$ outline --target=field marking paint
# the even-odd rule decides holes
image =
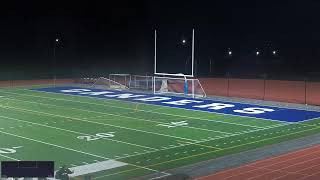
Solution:
[[[223,121],[206,119],[202,118],[185,116],[181,115],[171,114],[167,113],[155,112],[151,110],[141,110],[141,109],[137,111],[149,112],[152,113],[179,117],[196,119],[206,121],[221,123],[228,124],[243,126],[257,128],[262,128],[264,127],[236,123]],[[27,94],[23,94],[23,95],[18,93],[8,92],[7,91],[3,93],[15,94],[23,96],[37,97],[42,98],[57,100],[75,102],[84,104],[101,105],[107,107],[111,107],[124,109],[128,109],[132,110],[132,108],[128,108],[117,106],[109,105],[105,105],[108,104],[113,104],[106,101],[103,102],[107,104],[93,103],[85,102],[66,99],[57,98],[53,98],[49,97],[32,95]],[[51,94],[53,94],[77,97],[85,97],[91,99],[92,99],[107,100],[105,99],[96,97],[84,96],[77,95],[71,94],[65,94],[54,92],[37,91],[28,89],[23,89],[25,90],[33,92]],[[106,99],[110,101],[123,102],[121,103],[126,102],[133,104],[142,104],[146,105],[146,103],[140,102],[136,102],[126,101],[114,99]],[[270,120],[265,118],[248,117],[237,115],[228,114],[231,116],[244,118],[253,119],[266,120]],[[168,107],[160,105],[154,104],[149,104],[147,105],[155,106],[159,106],[163,108],[176,108],[174,107]],[[216,112],[212,114],[223,116],[227,115],[225,114]],[[271,120],[276,122],[281,123],[285,123],[287,122]],[[202,112],[203,114],[203,111],[195,110],[191,110],[193,111]],[[181,109],[183,108],[179,108],[177,109]]]
[[[189,143],[184,145],[173,147],[168,148],[164,149],[157,150],[153,151],[150,151],[143,153],[136,154],[128,156],[116,158],[113,159],[118,160],[127,158],[137,156],[148,154],[161,151],[171,149],[187,146],[199,143],[202,143],[211,141],[219,139],[221,139],[229,137],[237,136],[245,134],[254,132],[263,131],[262,129],[258,129],[256,130],[252,130],[251,132],[247,132],[242,134],[236,134],[232,135],[219,138],[213,138],[208,140],[202,141],[198,141],[193,143]],[[269,129],[272,129],[278,127],[286,126],[288,124],[278,124],[277,126],[275,125],[271,128]],[[31,110],[26,110],[22,109],[25,111],[29,111]]]
[[[202,143],[224,138],[236,136],[245,134],[255,132],[266,130],[267,129],[255,129],[257,130],[248,131],[245,133],[240,134],[242,133],[240,133],[227,136],[226,136],[222,138],[213,138],[208,140],[196,141],[193,143],[186,144],[188,145],[192,145],[198,143]],[[130,157],[134,156],[147,154],[155,152],[158,152],[156,151],[148,151],[148,152],[124,157],[116,158],[114,159],[121,159]],[[276,124],[278,125],[273,125],[270,129],[274,128],[279,127],[290,125],[291,124]],[[40,112],[35,112],[36,114],[41,113],[39,114],[43,113],[41,114],[46,114],[48,113]],[[21,109],[25,111],[34,112],[31,110]],[[173,148],[165,148],[167,149],[162,149],[164,150],[173,149]],[[17,108],[11,107],[14,109],[20,109],[22,108]],[[184,147],[182,146],[176,146],[178,147],[173,147],[175,148],[180,147]],[[59,115],[51,115],[54,116],[61,116]],[[158,151],[162,151],[163,150],[158,150]],[[95,121],[94,123],[96,123]]]
[[[101,125],[115,127],[117,128],[130,130],[140,132],[162,136],[169,137],[177,139],[181,139],[185,140],[192,141],[196,142],[197,140],[180,137],[169,135],[163,134],[147,131],[130,128],[114,125],[92,121],[87,120],[80,118],[72,117],[61,115],[53,114],[45,112],[30,110],[21,108],[5,106],[0,106],[1,107],[12,109],[18,109],[31,112],[38,114],[42,114],[48,116],[54,117],[58,117],[70,119],[96,124],[100,124]]]
[[[297,134],[307,131],[317,129],[319,129],[320,127],[316,127],[316,128],[305,130],[288,134],[282,135],[260,140],[242,144],[226,148],[219,149],[202,153],[197,154],[183,157],[182,158],[172,159],[174,160],[165,161],[158,163],[146,166],[147,167],[151,167],[168,163],[185,159],[187,159],[191,158],[208,154],[216,152],[223,151],[229,149],[231,149],[247,145],[252,144],[269,140],[279,138],[290,135]],[[107,175],[94,178],[95,179],[101,179],[99,178],[110,176],[116,174],[121,174],[132,171],[137,170],[140,168],[134,168],[136,169],[128,170],[112,174]]]
[[[212,149],[215,149],[222,150],[222,148],[215,147],[201,144],[197,143],[193,143],[193,145],[200,146],[200,147],[204,147]],[[178,141],[179,142],[188,144],[191,142]]]
[[[187,126],[189,125],[189,123],[185,121],[176,121],[178,122],[174,122],[162,123],[158,124],[155,126],[160,126],[170,128],[174,128],[178,127]]]
[[[30,124],[34,124],[36,125],[45,127],[54,129],[63,131],[70,132],[76,134],[87,135],[91,135],[89,134],[80,132],[66,129],[62,128],[55,127],[53,126],[49,126],[42,124],[32,122],[19,119],[15,118],[8,117],[6,116],[1,116],[0,114],[0,118],[3,118],[17,121],[22,122],[28,123]],[[158,150],[158,149],[145,146],[135,144],[122,141],[112,139],[108,138],[101,138],[103,139],[119,143],[127,144],[128,145],[140,147],[148,149],[157,150]]]
[[[272,128],[278,127],[285,126],[287,125],[285,124],[278,124],[277,127],[275,124]],[[246,133],[249,133],[257,131],[261,131],[263,129],[259,129],[254,131],[249,132]],[[238,135],[242,135],[240,134],[235,134]],[[143,153],[143,154],[147,154],[148,153]],[[218,138],[216,139],[220,139],[222,138]],[[126,158],[128,157],[124,157],[122,158]],[[243,134],[247,134],[245,133],[243,133]],[[213,140],[215,139],[210,139]],[[138,154],[141,155],[142,155],[142,154]],[[230,137],[229,135],[228,137]],[[271,128],[270,127],[270,129],[271,129]],[[170,147],[170,149],[171,149],[171,148]],[[150,151],[150,153],[151,153],[151,152]]]
[[[223,139],[227,138],[232,137],[238,136],[251,133],[256,132],[263,131],[265,130],[252,130],[254,131],[243,133],[244,134],[239,134],[233,135],[217,138],[213,138],[202,141],[194,142],[190,143],[190,142],[186,144],[187,143],[182,144],[178,146],[173,147],[163,148],[157,151],[150,151],[146,153],[135,154],[133,155],[117,158],[114,159],[123,159],[136,156],[148,154],[160,151],[166,151],[164,150],[174,149],[187,146],[193,145],[201,143],[204,143],[216,140]],[[288,125],[284,125],[280,126],[269,128],[270,129],[276,128],[279,127],[286,126]],[[221,149],[220,147],[219,149]]]
[[[13,160],[17,161],[21,161],[18,159],[14,158],[4,155],[0,153],[0,156]]]
[[[71,148],[65,147],[58,145],[49,143],[34,139],[18,135],[2,131],[0,131],[0,133],[16,137],[39,143],[63,149],[75,152],[88,155],[91,156],[99,158],[106,160],[113,160],[106,157],[85,152],[77,150]],[[133,166],[138,167],[141,169],[144,169],[155,172],[161,173],[163,172],[146,167],[136,165],[128,163],[126,163]]]
[[[273,108],[274,113],[265,114],[267,109],[272,110],[272,107],[268,106],[262,106],[256,105],[254,106],[248,103],[240,103],[234,102],[233,105],[236,105],[235,108],[229,108],[224,110],[221,114],[234,115],[245,117],[250,117],[268,120],[282,122],[284,121],[289,122],[297,122],[303,120],[307,117],[303,114],[308,111],[310,118],[316,117],[320,117],[320,112],[316,111],[305,110],[282,108]],[[111,90],[107,90],[115,95],[111,96],[113,97],[104,95],[96,96],[95,97],[104,99],[109,98],[113,99],[118,98],[127,101],[148,101],[144,103],[151,104],[157,104],[170,107],[205,112],[216,113],[216,110],[211,110],[207,108],[201,109],[195,107],[194,104],[186,104],[185,106],[164,104],[169,100],[175,102],[182,100],[187,100],[194,101],[194,99],[187,98],[183,97],[171,96],[157,96],[162,99],[152,100],[151,103],[149,99],[158,97],[150,94],[137,93],[121,91]],[[32,90],[54,92],[59,93],[70,94],[74,93],[80,96],[89,96],[94,93],[98,93],[102,91],[101,89],[85,88],[81,89],[92,92],[83,94],[80,92],[62,92],[63,90],[67,90],[71,91],[77,87],[68,86],[70,87],[41,88]],[[225,104],[224,101],[217,100],[201,99],[196,99],[202,102],[199,104],[205,104],[216,103]],[[121,97],[129,94],[133,96],[136,95],[142,95],[147,98],[141,98]],[[295,116],[289,116],[285,114],[295,113]],[[237,112],[233,110],[242,110],[240,109],[244,110]],[[281,112],[282,110],[287,112]]]
[[[2,131],[0,131],[0,133],[13,136],[16,137],[24,139],[31,141],[37,142],[43,144],[45,144],[51,146],[56,147],[67,150],[79,153],[84,154],[95,157],[101,158],[107,160],[108,160],[110,159],[102,156],[101,156],[85,152],[77,150],[70,148],[64,147],[62,146],[49,143],[38,140],[37,140],[30,138],[14,134]]]
[[[92,119],[107,116],[114,116],[121,117],[143,121],[155,123],[162,123],[164,122],[150,120],[146,119],[139,118],[135,118],[130,116],[124,116],[121,114],[115,114],[107,113],[96,111],[81,109],[77,108],[67,107],[67,108],[69,109],[81,111],[95,113],[99,114],[103,114],[103,115],[95,117],[85,118],[81,118],[84,119]],[[13,98],[7,98],[7,99],[24,102],[28,103],[44,105],[49,106],[55,107],[66,108],[66,107],[57,105],[50,104],[37,102],[33,102],[24,100],[21,100]],[[224,134],[228,134],[229,135],[234,133],[230,133],[221,131],[206,129],[196,127],[188,126],[180,126],[186,128],[195,129],[212,132],[220,133]]]
[[[236,125],[254,128],[264,128],[260,126],[249,125],[236,123],[223,121],[207,119],[202,118],[185,116],[181,115],[173,114],[166,113],[156,112],[152,110],[145,110],[139,109],[138,111],[151,113],[163,115],[179,117],[182,118],[186,118],[192,120],[196,119],[211,122]],[[61,101],[66,101],[84,104],[89,104],[94,105],[107,107],[111,107],[121,109],[133,110],[132,108],[120,107],[122,106],[105,105],[108,104],[113,104],[106,101],[104,101],[107,104],[94,103],[71,100],[68,99],[54,98],[49,97],[32,95],[26,94],[22,94],[10,92],[6,92],[4,93],[14,94],[22,96],[27,96],[41,98],[54,100]],[[55,94],[68,96],[83,97],[85,96],[82,96],[69,94],[65,94],[49,92],[42,92],[41,90],[40,93]],[[170,107],[167,107],[159,105],[149,104],[147,105],[154,106],[161,106],[158,108],[155,109],[168,108]],[[86,98],[95,99],[102,99],[100,98],[92,97],[88,97]],[[124,102],[124,101],[114,99],[110,99],[110,100]],[[106,113],[104,114],[113,115],[117,115],[115,114]],[[135,102],[137,103],[146,105],[147,104],[143,103]],[[227,114],[219,114],[218,112],[219,115],[224,116]],[[28,90],[34,92],[39,92],[39,91]],[[132,103],[134,102],[127,101],[126,102]],[[287,123],[285,122],[278,122],[281,123]],[[130,119],[129,115],[124,117],[129,117]],[[24,100],[19,100],[22,101]],[[28,102],[30,101],[25,101]],[[252,117],[247,117],[250,118]],[[142,120],[144,119],[139,119]]]
[[[167,162],[179,161],[177,160],[187,159],[193,157],[195,157],[208,154],[219,151],[222,151],[239,147],[251,144],[255,144],[256,143],[265,141],[279,138],[284,137],[290,135],[298,134],[304,132],[317,129],[320,129],[320,127],[315,127],[317,128],[309,129],[305,130],[291,133],[283,135],[272,137],[260,140],[250,142],[234,146],[220,149],[221,150],[216,150],[207,152],[194,155],[192,155],[180,158],[167,161],[166,161],[159,163],[151,165],[145,166],[147,167],[151,167],[159,165],[169,163]]]

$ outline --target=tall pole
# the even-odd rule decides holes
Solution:
[[[59,44],[59,40],[60,39],[56,38],[54,43],[53,54],[54,61],[53,66],[53,72],[54,78],[53,76],[54,79],[53,80],[54,88],[56,85],[56,49],[58,42]]]
[[[154,74],[158,73],[157,72],[157,30],[155,30],[154,33]]]
[[[194,39],[195,32],[194,34],[194,29],[192,29],[192,60],[191,58],[192,64],[192,77],[194,77],[194,41],[195,37]]]

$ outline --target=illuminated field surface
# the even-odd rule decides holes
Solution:
[[[70,91],[70,87],[32,89],[28,88],[16,88],[0,89],[0,160],[54,160],[56,168],[65,165],[76,170],[85,166],[89,167],[86,172],[92,175],[94,179],[127,179],[152,175],[147,177],[157,177],[170,175],[167,170],[231,154],[320,132],[320,120],[318,112],[287,109],[279,107],[256,106],[252,105],[235,103],[230,107],[222,102],[213,102],[205,100],[198,102],[185,101],[180,97],[163,100],[159,102],[143,101],[143,98],[151,98],[142,95],[129,97],[119,96],[115,92],[101,93],[97,96],[92,89],[85,91]],[[219,107],[211,103],[219,103]],[[76,174],[81,176],[86,174]]]

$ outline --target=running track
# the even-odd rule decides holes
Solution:
[[[311,147],[286,154],[278,156],[263,160],[261,160],[235,168],[226,170],[210,175],[204,177],[196,178],[196,180],[320,180],[320,144],[315,146]]]

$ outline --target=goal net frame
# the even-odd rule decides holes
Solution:
[[[153,92],[153,76],[143,75],[131,75],[131,80],[129,86],[130,89],[141,90],[145,91],[152,90]]]
[[[187,76],[183,76],[183,74],[179,74],[179,77],[159,76],[154,76],[153,79],[153,93],[156,94],[171,94],[180,95],[191,96],[192,98],[205,97],[206,97],[206,94],[199,80],[194,78],[187,78]],[[173,83],[177,86],[181,85],[180,86],[181,91],[171,91],[170,82],[168,86],[168,81],[181,81],[178,83]],[[161,83],[160,88],[157,81],[158,83],[160,79]]]
[[[81,78],[77,80],[76,81],[77,86],[79,86],[89,88],[107,89],[123,90],[127,89],[126,90],[130,88],[126,86],[110,79],[104,77],[100,77],[98,78]]]
[[[123,85],[127,87],[129,87],[131,80],[131,75],[129,74],[109,74],[109,80],[111,80],[118,83]]]

